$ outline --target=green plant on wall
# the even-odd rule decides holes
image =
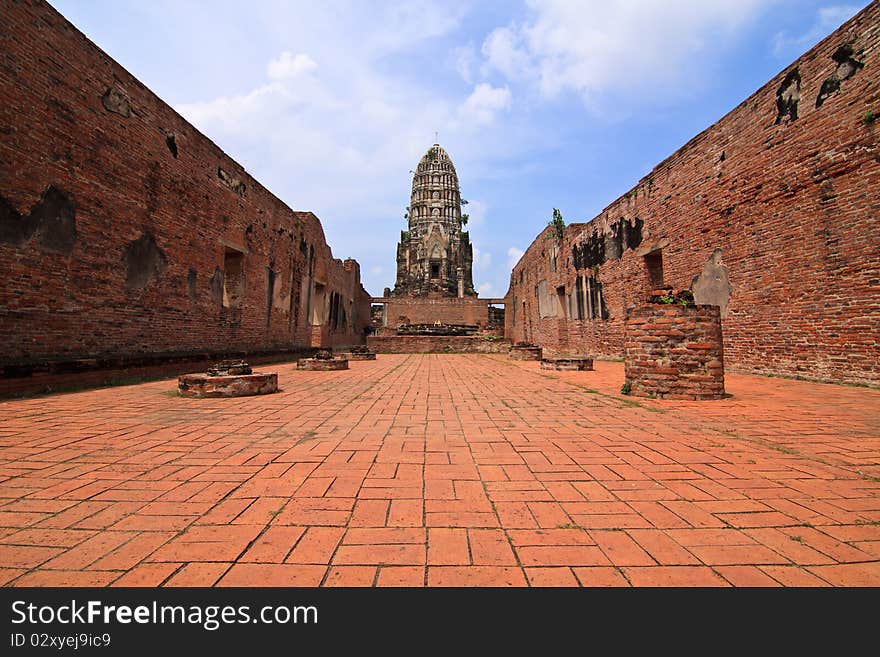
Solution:
[[[669,294],[665,294],[659,297],[659,303],[666,304],[673,304],[675,300],[673,296]]]
[[[557,208],[553,208],[553,217],[547,224],[554,229],[554,235],[557,240],[561,240],[563,238],[566,225],[561,213]]]
[[[461,226],[465,226],[468,224],[469,218],[469,214],[466,214],[466,213],[461,215],[460,222]]]

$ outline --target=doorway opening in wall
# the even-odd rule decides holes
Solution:
[[[491,330],[504,329],[505,323],[505,304],[490,304],[488,307],[488,317],[487,328]],[[514,314],[515,316],[515,300],[512,306]]]
[[[224,269],[223,300],[222,305],[226,308],[237,308],[241,307],[244,297],[245,286],[244,265],[244,253],[235,249],[227,247],[224,253]]]
[[[650,290],[662,289],[664,287],[663,276],[663,265],[662,250],[656,250],[644,256],[645,265],[648,282]]]
[[[430,278],[435,280],[440,278],[440,262],[430,261]]]
[[[601,281],[592,276],[585,276],[583,280],[585,285],[584,294],[584,299],[586,307],[586,318],[591,320],[596,319],[608,319],[609,315],[603,298]]]
[[[556,291],[559,311],[556,315],[563,318],[567,318],[568,314],[567,302],[565,290],[565,285],[561,286],[557,286]]]
[[[271,319],[275,293],[275,286],[277,278],[276,272],[270,267],[266,267],[267,283],[266,308],[266,319],[267,327],[271,320]]]
[[[326,311],[325,307],[326,303],[325,295],[326,289],[325,285],[321,283],[314,283],[314,290],[311,323],[314,326],[318,326],[323,325],[325,319]]]
[[[583,275],[577,275],[575,283],[575,289],[574,294],[575,298],[574,311],[576,319],[581,320],[585,318],[585,300],[586,286]]]

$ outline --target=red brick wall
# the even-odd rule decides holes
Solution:
[[[83,388],[134,383],[147,379],[164,378],[187,373],[203,372],[219,358],[243,358],[256,369],[265,370],[260,365],[290,361],[313,354],[315,349],[305,348],[301,351],[288,349],[272,351],[245,351],[208,354],[194,354],[168,357],[140,356],[70,361],[49,361],[19,367],[17,372],[14,366],[0,378],[0,398],[37,393],[48,393]]]
[[[399,324],[429,324],[438,321],[449,324],[469,324],[484,327],[488,324],[488,306],[486,301],[472,298],[393,297],[389,297],[387,301],[383,300],[386,308],[386,327],[396,328]]]
[[[716,399],[724,396],[724,354],[719,307],[707,305],[685,306],[649,304],[628,311],[625,321],[625,378],[629,394],[636,396],[676,399]]]
[[[723,322],[726,363],[730,369],[838,382],[880,384],[880,241],[877,218],[880,213],[880,152],[877,145],[880,117],[880,2],[872,4],[708,129],[695,137],[589,223],[569,225],[558,241],[548,227],[534,241],[512,272],[506,315],[508,339],[540,344],[548,351],[610,357],[623,355],[623,321],[626,308],[642,304],[651,287],[645,254],[662,249],[663,284],[678,289],[689,288],[718,248],[732,288]],[[579,275],[600,280],[608,319],[571,319],[541,316],[535,289],[542,280],[551,295],[560,285],[568,295]],[[839,48],[848,43],[861,67],[817,107],[821,87],[838,73]],[[780,114],[777,95],[795,68],[801,80],[796,119]],[[624,239],[619,259],[607,251],[604,262],[593,263],[589,247],[615,245],[612,232],[623,220],[633,244]],[[558,249],[554,273],[551,259],[553,246]]]
[[[307,212],[294,212],[44,2],[4,2],[0,24],[0,230],[0,365],[21,364],[102,356],[151,355],[264,350],[363,343],[363,328],[369,324],[369,298],[360,283],[357,262],[333,259],[318,218]],[[242,254],[243,282],[239,307],[223,307],[224,277],[234,293],[233,272],[225,252]],[[317,284],[321,295],[311,294],[313,307],[321,305],[320,326],[312,326],[307,297]],[[338,293],[336,322],[331,322],[331,293]]]
[[[367,341],[367,346],[377,353],[507,353],[510,344],[499,340],[486,340],[479,337],[445,336],[368,336]]]

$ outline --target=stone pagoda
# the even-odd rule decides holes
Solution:
[[[397,274],[396,283],[391,295],[395,297],[471,297],[476,296],[472,279],[472,249],[467,232],[462,231],[461,199],[457,174],[449,154],[436,142],[420,160],[413,178],[411,198],[408,214],[408,231],[401,231],[401,239],[397,249]]]

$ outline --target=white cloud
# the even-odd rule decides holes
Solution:
[[[551,99],[564,92],[578,93],[588,105],[594,105],[606,94],[624,94],[629,97],[676,93],[676,84],[693,84],[692,74],[708,51],[717,48],[766,5],[759,0],[681,0],[674,2],[667,0],[608,0],[589,4],[559,0],[531,0],[531,17],[521,24],[513,24],[494,30],[483,43],[484,71],[488,74],[496,72],[511,80],[526,80],[544,99]]]
[[[261,86],[246,94],[231,97],[221,96],[212,100],[179,105],[176,109],[195,125],[205,131],[210,130],[209,125],[215,128],[229,129],[241,123],[253,115],[260,112],[273,95],[284,91],[281,87],[275,84],[269,84]]]
[[[481,50],[485,58],[484,74],[494,68],[511,80],[517,80],[531,73],[533,68],[532,57],[524,43],[524,34],[522,30],[514,27],[500,27],[492,31],[483,43]]]
[[[316,62],[307,54],[303,53],[299,53],[294,56],[288,51],[283,51],[278,58],[269,61],[267,68],[267,74],[270,80],[282,80],[312,71],[317,68]]]
[[[488,207],[486,203],[480,200],[472,199],[467,199],[468,203],[462,206],[462,212],[468,214],[469,218],[467,228],[472,229],[481,229],[486,223],[486,216]],[[462,190],[463,195],[466,190]]]
[[[221,96],[210,100],[178,105],[176,109],[195,125],[207,133],[230,137],[246,136],[250,139],[260,139],[273,129],[296,113],[308,108],[322,108],[327,112],[339,107],[341,101],[333,98],[331,93],[311,73],[318,67],[309,55],[301,54],[292,57],[286,50],[268,63],[266,69],[269,81],[259,85],[249,92],[235,96]]]
[[[473,255],[472,270],[480,272],[485,272],[490,268],[492,260],[492,255],[488,252],[482,252],[476,245],[472,245],[473,251]]]
[[[496,112],[511,108],[511,94],[507,86],[498,88],[484,82],[475,86],[474,90],[461,106],[461,114],[464,121],[482,124],[491,124],[495,119]]]
[[[473,83],[474,79],[474,72],[477,62],[477,56],[474,48],[472,44],[467,45],[456,48],[453,53],[454,61],[456,70],[464,82],[469,85]]]
[[[490,283],[486,282],[481,284],[477,286],[477,291],[479,296],[486,298],[498,298],[504,295],[497,291],[495,287]]]
[[[820,40],[836,29],[859,11],[860,7],[852,5],[838,5],[819,8],[815,21],[808,31],[796,37],[785,32],[779,32],[774,35],[772,42],[773,54],[781,58],[787,58],[797,56],[814,45]]]
[[[509,271],[513,269],[513,268],[524,254],[523,250],[513,246],[508,249],[507,254],[508,258],[507,263]]]
[[[347,4],[346,10],[356,14],[355,25],[356,29],[352,32],[354,50],[369,53],[385,54],[397,51],[408,45],[446,34],[458,27],[468,7],[463,3],[439,2],[435,0],[408,0],[404,2],[392,2],[384,6],[377,3],[356,2]],[[334,14],[333,19],[338,22],[341,17]]]
[[[388,65],[388,61],[400,61],[428,41],[456,30],[468,8],[430,0],[415,0],[405,3],[372,4],[342,1],[337,3],[316,3],[291,9],[284,3],[257,3],[248,21],[262,20],[263,38],[279,49],[264,59],[264,78],[252,77],[242,93],[177,104],[176,109],[249,170],[265,186],[295,208],[317,212],[332,243],[349,251],[389,243],[393,262],[393,246],[409,194],[409,173],[432,140],[434,129],[450,135],[460,131],[459,107],[466,101],[427,81],[414,81]],[[385,225],[370,224],[372,230],[358,240],[349,228],[341,236],[332,232],[335,226],[351,227],[351,222],[367,218],[384,217]]]
[[[281,54],[267,68],[274,77],[239,95],[177,105],[176,109],[246,167],[258,180],[296,209],[316,211],[328,231],[336,220],[341,226],[364,220],[365,213],[384,216],[390,224],[382,242],[393,244],[401,225],[396,222],[408,200],[409,169],[413,168],[431,140],[435,128],[443,129],[459,122],[456,104],[441,96],[429,96],[431,102],[424,102],[424,91],[389,76],[379,75],[365,62],[337,61],[318,70]],[[347,249],[367,246],[348,230],[342,235],[328,235],[333,246],[340,244]],[[365,240],[378,239],[379,232],[372,229]]]

